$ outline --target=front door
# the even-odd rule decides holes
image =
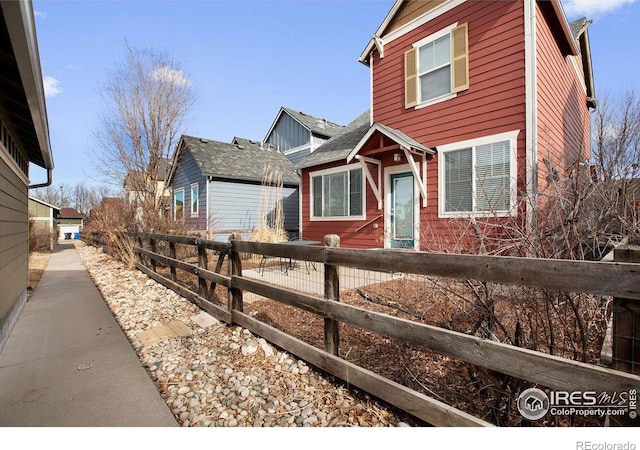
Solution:
[[[391,208],[390,212],[391,236],[391,248],[414,248],[414,239],[415,227],[414,220],[415,216],[414,185],[414,179],[412,173],[404,173],[391,175]]]

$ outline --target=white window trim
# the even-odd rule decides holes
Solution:
[[[200,216],[199,215],[199,185],[198,183],[194,183],[190,185],[190,215],[192,218]],[[193,192],[194,186],[195,188],[197,193],[196,200],[196,209],[197,209],[194,213],[193,208],[193,197],[192,199]]]
[[[420,190],[416,182],[416,179],[409,164],[393,166],[387,167],[384,170],[385,189],[384,196],[385,200],[384,205],[384,248],[391,248],[391,214],[390,210],[392,202],[391,195],[391,176],[402,173],[411,173],[414,178],[414,250],[420,250],[420,213],[421,209],[420,194]]]
[[[314,207],[313,178],[319,176],[337,173],[358,169],[363,170],[359,163],[346,165],[312,172],[309,173],[309,202],[310,208],[309,213],[310,221],[357,221],[366,220],[366,178],[364,172],[362,174],[362,190],[363,212],[365,214],[358,216],[343,216],[321,217],[317,217],[313,215]]]
[[[185,195],[185,190],[184,188],[180,188],[173,191],[173,212],[174,220],[178,220],[178,218],[176,214],[177,209],[176,206],[176,194],[181,193],[182,193],[183,203],[183,208],[182,215],[181,219],[184,219],[185,211],[184,203]]]
[[[438,152],[438,218],[444,218],[496,217],[508,217],[516,215],[517,188],[517,140],[520,130],[512,131],[458,142],[450,144],[442,145],[437,146]],[[449,212],[445,210],[446,199],[445,184],[445,162],[444,153],[490,144],[501,141],[509,141],[510,151],[510,202],[508,210],[500,211],[461,211]],[[475,207],[476,181],[475,174],[475,160],[473,160],[472,181],[473,202]]]
[[[451,35],[452,30],[458,26],[458,22],[456,22],[414,43],[411,47],[416,48],[417,54],[417,81],[419,86],[420,73],[419,72],[419,48],[444,36]],[[418,96],[420,96],[420,100],[414,109],[419,109],[458,97],[456,92],[451,92],[438,97],[432,98],[422,102],[421,95],[421,88],[418,91]],[[451,67],[453,62],[450,54],[450,65]],[[451,88],[453,91],[453,81]]]

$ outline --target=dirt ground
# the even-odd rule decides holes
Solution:
[[[28,268],[28,298],[32,295],[41,279],[50,257],[50,252],[32,252],[29,257]]]
[[[435,326],[488,338],[539,351],[591,363],[597,363],[606,330],[607,303],[603,299],[584,296],[552,295],[522,290],[515,292],[501,286],[493,287],[480,284],[404,278],[374,284],[341,292],[340,301],[354,306]],[[603,426],[603,420],[596,418],[558,417],[531,422],[524,420],[518,412],[516,404],[517,397],[530,383],[472,365],[404,342],[340,324],[340,356],[345,359],[419,392],[432,397],[499,426]],[[270,325],[319,348],[323,348],[323,318],[249,293],[244,300],[245,312]],[[197,279],[179,270],[179,280],[197,292]],[[216,290],[215,303],[225,306],[227,297],[226,290],[219,286]],[[488,291],[493,300],[491,320],[484,320]],[[259,264],[243,261],[243,270]],[[579,324],[586,324],[587,334],[581,334]],[[576,320],[575,311],[579,311],[580,320]],[[161,273],[169,270],[158,268]]]

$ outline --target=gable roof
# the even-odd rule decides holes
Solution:
[[[60,208],[58,207],[41,200],[35,197],[31,196],[29,196],[29,200],[30,200],[43,205],[50,208],[60,211]]]
[[[346,158],[370,128],[370,113],[368,109],[343,129],[342,133],[330,139],[319,147],[295,166],[298,169],[306,168],[332,162]]]
[[[181,154],[185,151],[189,151],[195,160],[203,175],[227,179],[262,182],[267,168],[276,169],[282,173],[282,180],[284,185],[299,185],[299,179],[290,160],[279,151],[272,149],[262,148],[254,141],[241,138],[235,138],[236,143],[226,143],[187,135],[183,135],[178,146],[168,181],[171,181]]]
[[[83,219],[85,218],[84,214],[81,213],[72,208],[61,208],[60,211],[59,218],[62,219]]]
[[[579,19],[574,21],[569,24],[572,35],[579,45],[584,78],[587,89],[587,101],[589,106],[596,109],[597,103],[595,97],[595,89],[589,37],[588,33],[588,29],[592,22],[591,20],[587,20],[585,16]]]
[[[322,118],[315,117],[300,111],[295,111],[289,108],[281,107],[266,135],[264,141],[266,142],[271,134],[283,113],[285,113],[291,117],[311,132],[318,135],[329,138],[338,135],[343,131],[345,127]]]
[[[560,46],[563,50],[563,54],[579,55],[578,46],[570,28],[563,9],[560,0],[537,0],[542,10],[548,14],[553,20],[554,24],[552,28]],[[389,12],[370,40],[358,59],[358,61],[368,66],[371,53],[375,47],[383,56],[385,41],[383,36],[397,13],[398,13],[401,7],[407,0],[396,0]],[[464,3],[464,0],[449,0],[437,5],[433,10],[432,14],[439,14],[447,11]],[[419,19],[414,19],[413,24],[419,23]],[[402,33],[407,32],[394,31],[392,34]]]

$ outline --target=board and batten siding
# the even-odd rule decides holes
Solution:
[[[266,208],[267,214],[273,210],[278,198],[278,188],[263,186],[259,183],[238,182],[215,179],[209,182],[209,198],[210,226],[214,229],[215,238],[224,240],[228,238],[228,233],[237,230],[253,230],[262,224],[261,214]],[[299,209],[298,188],[290,187],[282,187],[281,194],[283,199],[284,217],[284,226],[287,231],[298,231]],[[250,233],[243,233],[243,238],[247,238]],[[224,235],[217,234],[216,230],[224,232]]]
[[[3,158],[0,158],[0,349],[8,336],[11,327],[26,302],[28,279],[28,188],[25,183],[6,162]],[[11,158],[2,145],[0,143],[0,150],[7,158]]]
[[[174,214],[174,194],[176,190],[184,189],[184,219],[187,224],[202,229],[206,229],[206,179],[191,152],[187,150],[180,156],[181,160],[177,166],[171,182],[171,209]],[[191,193],[190,188],[193,183],[198,183],[199,189],[198,217],[192,218],[190,213],[191,203]]]
[[[274,145],[282,152],[307,144],[311,142],[311,132],[288,114],[284,111],[280,116],[266,143]]]

